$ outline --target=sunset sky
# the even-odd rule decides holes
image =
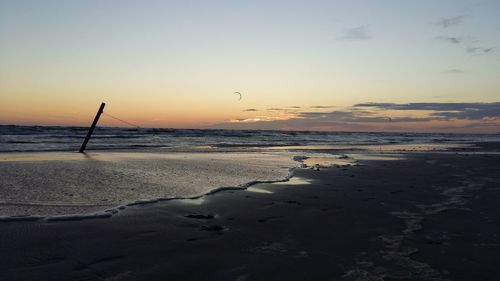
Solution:
[[[90,1],[18,1],[0,0],[0,124],[89,125],[101,101],[105,101],[107,113],[144,127],[178,127],[201,128],[373,131],[500,132],[500,1],[432,0],[266,1]],[[104,115],[101,125],[126,126]]]

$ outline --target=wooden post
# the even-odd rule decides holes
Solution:
[[[105,102],[101,103],[100,107],[87,134],[85,139],[79,151],[80,153],[84,153],[84,151],[89,140],[96,126],[101,114],[103,113],[103,110],[105,106]]]

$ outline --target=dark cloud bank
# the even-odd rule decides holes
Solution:
[[[405,104],[385,103],[365,103],[356,105],[353,107],[369,107],[378,109],[393,110],[419,110],[434,111],[431,115],[437,118],[454,119],[466,119],[475,120],[487,118],[493,118],[500,117],[500,102],[496,102],[494,103],[409,103]]]
[[[493,130],[496,123],[492,123],[492,120],[500,119],[500,102],[492,103],[405,103],[401,104],[393,103],[362,103],[354,105],[348,109],[342,110],[324,112],[314,111],[306,111],[298,112],[295,117],[287,120],[229,123],[218,124],[212,127],[218,128],[235,129],[287,129],[310,130],[335,128],[343,130],[349,130],[358,131],[362,130],[369,131],[375,129],[380,131],[380,125],[377,129],[377,124],[388,125],[392,129],[400,131],[406,130],[403,123],[414,122],[422,125],[425,132],[425,123],[433,121],[444,121],[467,120],[476,122],[476,126]],[[404,111],[426,111],[425,117],[420,117],[404,116]],[[388,111],[398,111],[402,117],[391,117]],[[472,128],[470,124],[459,128],[466,130]],[[387,114],[383,113],[387,110]]]

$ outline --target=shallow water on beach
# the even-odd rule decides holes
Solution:
[[[241,188],[252,182],[267,182],[285,179],[290,173],[289,169],[299,165],[289,155],[277,153],[146,153],[105,152],[82,154],[67,152],[61,153],[27,153],[20,155],[11,153],[0,156],[0,177],[2,181],[0,185],[0,215],[49,215],[98,211],[134,202],[145,202],[165,198],[184,198],[202,195],[215,189],[230,187]]]

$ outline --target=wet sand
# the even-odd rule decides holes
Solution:
[[[6,217],[31,215],[46,216],[98,213],[102,216],[109,216],[111,212],[116,212],[118,207],[140,201],[147,201],[170,198],[185,198],[199,196],[220,188],[229,187],[245,187],[250,181],[267,182],[285,179],[289,176],[290,168],[297,166],[298,162],[292,160],[292,156],[285,153],[173,153],[117,152],[94,152],[85,154],[70,152],[36,152],[34,153],[0,153],[0,221]]]
[[[395,161],[359,160],[366,165],[315,170],[299,168],[290,182],[275,184],[258,184],[247,190],[223,191],[194,200],[175,200],[129,207],[110,218],[64,221],[1,222],[0,230],[0,280],[370,280],[498,280],[500,253],[500,214],[498,207],[500,195],[500,154],[476,154],[470,149],[460,153],[403,153],[404,159]],[[483,146],[479,150],[498,151],[500,144]]]

